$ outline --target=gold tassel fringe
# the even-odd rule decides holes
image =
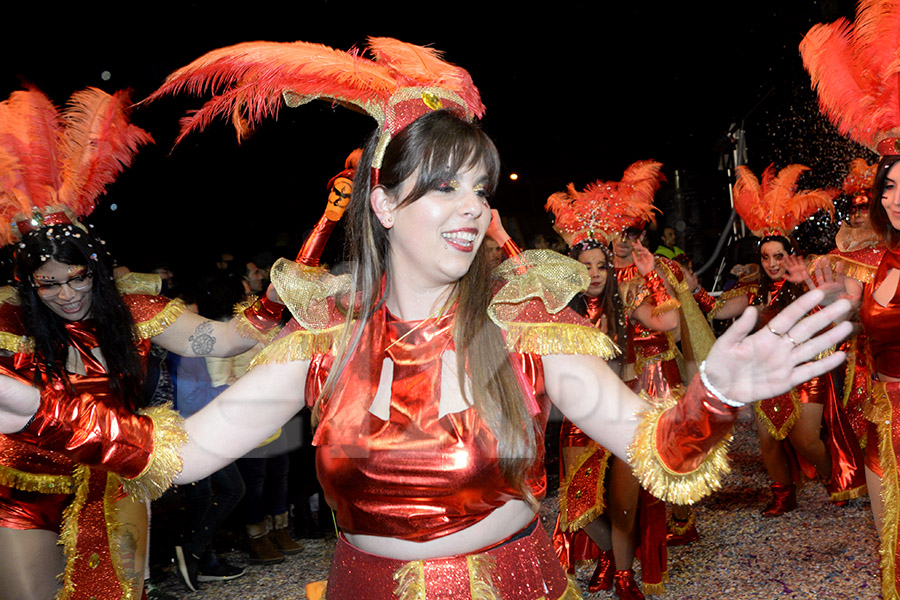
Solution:
[[[0,485],[28,492],[37,492],[47,494],[72,494],[75,490],[75,479],[70,476],[29,473],[17,470],[0,464]]]
[[[4,350],[15,353],[33,353],[34,349],[34,342],[33,338],[26,336],[21,336],[6,332],[0,332],[0,350]]]
[[[478,554],[474,555],[468,555],[466,558],[469,575],[470,589],[471,600],[502,600],[500,595],[494,584],[492,571],[495,563],[491,556],[483,554]]]
[[[274,327],[267,332],[263,332],[254,327],[243,312],[256,301],[247,300],[236,304],[233,311],[234,317],[232,320],[236,331],[240,336],[266,344],[270,343],[276,337],[283,327],[279,325]]]
[[[679,504],[692,504],[722,487],[721,478],[730,471],[727,455],[732,436],[728,435],[715,446],[697,469],[688,473],[677,473],[668,468],[658,455],[656,448],[656,433],[659,420],[665,411],[677,403],[677,398],[644,411],[629,450],[629,458],[637,478],[650,493],[664,501]]]
[[[264,347],[253,359],[248,370],[260,364],[277,363],[285,363],[300,360],[310,360],[314,355],[329,352],[336,338],[345,325],[342,324],[322,331],[314,332],[303,330],[295,331],[279,339]]]
[[[879,454],[882,472],[882,482],[881,491],[883,511],[880,552],[881,557],[882,597],[886,599],[898,598],[895,577],[895,557],[897,542],[898,517],[900,519],[900,490],[898,490],[898,466],[892,442],[892,414],[891,403],[883,384],[876,383],[873,387],[873,401],[872,414],[876,421],[879,438]]]
[[[674,310],[681,308],[681,303],[677,298],[669,297],[666,301],[652,308],[651,313],[652,316],[657,316],[669,311]]]
[[[184,429],[184,419],[168,405],[148,407],[140,412],[150,417],[154,424],[154,445],[151,460],[140,475],[132,479],[122,479],[122,486],[129,495],[139,500],[154,500],[160,497],[171,485],[175,477],[182,471],[182,460],[180,454],[181,446],[187,442],[188,436]]]
[[[508,351],[543,355],[562,354],[576,354],[597,356],[607,361],[621,352],[616,345],[607,335],[595,328],[580,325],[553,323],[508,323],[506,343]]]
[[[90,469],[83,465],[77,465],[73,473],[73,477],[75,484],[75,499],[64,509],[60,537],[60,544],[63,545],[66,559],[66,564],[63,576],[63,585],[56,596],[56,600],[66,600],[72,597],[75,591],[72,579],[74,568],[74,563],[77,557],[77,519],[80,512],[83,508],[87,498]]]
[[[611,452],[596,444],[592,444],[579,457],[578,461],[568,470],[569,472],[558,493],[559,505],[560,527],[563,531],[572,532],[580,530],[605,512],[605,477]],[[598,483],[593,507],[572,521],[568,520],[568,488],[574,475],[595,452],[602,452],[603,456],[598,467],[601,471],[598,477]]]
[[[426,600],[426,594],[424,570],[424,564],[422,560],[411,561],[406,563],[395,572],[393,578],[397,585],[394,591],[394,595],[400,600]]]
[[[147,339],[160,334],[172,324],[185,311],[185,304],[183,300],[177,298],[172,300],[161,310],[156,315],[145,321],[136,324],[136,333],[139,339]]]

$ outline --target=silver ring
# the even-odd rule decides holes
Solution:
[[[772,328],[770,324],[767,324],[766,327],[772,334],[778,337],[782,337],[787,334],[782,334],[777,332]]]
[[[786,333],[782,335],[784,337],[793,344],[794,347],[797,347],[801,345],[801,343],[799,343],[792,338],[789,334],[790,333]]]

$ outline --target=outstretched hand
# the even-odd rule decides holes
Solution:
[[[632,250],[633,259],[638,271],[642,276],[648,274],[655,269],[654,255],[637,240],[634,240]]]
[[[835,352],[816,361],[819,354],[834,346],[851,333],[853,326],[846,320],[851,310],[851,303],[845,299],[839,299],[815,313],[805,316],[824,300],[825,292],[816,289],[806,293],[784,309],[763,328],[751,335],[758,313],[752,306],[714,343],[706,361],[706,373],[710,383],[727,398],[738,402],[749,403],[776,396],[816,376],[821,375],[839,366],[844,360],[844,352]],[[838,324],[822,333],[832,322]]]

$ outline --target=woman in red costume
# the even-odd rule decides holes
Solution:
[[[166,443],[171,458],[184,437],[177,425],[177,415],[165,407],[148,407],[142,381],[151,340],[175,352],[190,355],[232,354],[257,342],[237,335],[237,330],[183,312],[183,304],[157,295],[159,280],[134,274],[113,282],[111,260],[99,239],[76,218],[93,210],[94,200],[132,158],[138,147],[152,140],[146,132],[127,122],[128,96],[89,89],[75,94],[63,116],[38,90],[17,92],[0,105],[0,158],[5,170],[0,183],[0,199],[6,224],[2,242],[14,242],[15,289],[7,288],[0,306],[0,372],[44,390],[46,406],[60,416],[67,413],[75,428],[97,426],[115,437],[117,429],[128,429],[131,441],[148,442],[155,434],[159,460],[142,471],[147,485],[133,484],[124,491],[118,477],[90,467],[68,453],[93,444],[90,435],[71,440],[57,451],[34,446],[34,430],[0,436],[0,596],[9,600],[61,598],[139,598],[143,581],[147,526],[145,500],[162,491],[178,470],[175,463],[166,464]],[[127,473],[132,450],[108,453],[106,468]],[[106,420],[100,415],[108,408],[122,411],[122,420]]]
[[[645,593],[662,593],[666,574],[666,530],[664,505],[648,494],[639,507],[640,485],[625,463],[591,440],[568,420],[563,420],[561,433],[561,464],[560,513],[554,544],[564,566],[573,569],[576,561],[597,558],[597,566],[589,583],[589,592],[609,589],[615,580],[617,595],[622,598],[642,598],[643,594],[634,581],[632,567],[638,537],[634,534],[640,513],[642,573],[642,588]],[[587,266],[592,285],[575,299],[575,309],[603,331],[615,333],[613,338],[620,347],[631,350],[629,323],[640,323],[656,331],[668,331],[678,328],[678,312],[672,310],[654,311],[655,306],[646,293],[626,311],[620,296],[611,248],[618,244],[621,252],[622,228],[652,215],[652,199],[660,181],[660,163],[642,161],[628,168],[621,182],[595,182],[579,193],[571,184],[567,190],[550,196],[546,208],[554,214],[554,227],[572,249],[572,256]],[[626,247],[636,272],[662,286],[662,296],[668,299],[667,289],[655,269],[654,257],[638,244]],[[622,377],[623,360],[633,368],[634,360],[621,357],[616,362],[616,372]]]
[[[617,456],[631,461],[644,485],[663,497],[685,503],[717,487],[715,473],[724,466],[726,440],[740,405],[779,392],[840,363],[841,354],[814,362],[815,355],[850,332],[847,323],[816,336],[822,326],[846,313],[849,303],[839,302],[810,317],[802,318],[824,295],[816,290],[777,317],[773,323],[805,343],[799,348],[765,330],[747,338],[754,317],[750,312],[722,336],[679,402],[651,409],[625,386],[600,357],[609,350],[609,338],[565,306],[590,281],[580,264],[550,252],[527,252],[495,269],[491,286],[481,245],[490,221],[489,198],[497,182],[500,163],[493,144],[471,120],[484,110],[466,72],[440,61],[433,50],[375,37],[368,42],[376,61],[310,44],[251,43],[218,50],[172,75],[160,95],[215,77],[217,96],[195,116],[200,127],[214,114],[233,114],[240,128],[270,113],[284,100],[293,106],[316,96],[366,106],[381,125],[365,146],[348,213],[353,273],[339,278],[289,260],[276,263],[271,278],[295,318],[261,354],[249,373],[185,423],[190,441],[182,447],[182,482],[202,477],[259,443],[295,414],[305,400],[315,406],[318,475],[341,530],[327,587],[328,597],[341,599],[450,598],[558,599],[580,597],[561,568],[536,513],[544,493],[543,436],[551,399],[578,427]],[[24,431],[35,443],[58,446],[77,437],[35,388],[2,378],[0,431]],[[97,447],[81,451],[79,458],[100,466],[122,440],[100,439]],[[132,478],[155,460],[155,453],[135,452],[124,477]],[[323,61],[341,73],[322,79]]]
[[[862,457],[856,437],[839,405],[832,376],[827,374],[811,380],[784,394],[762,401],[755,406],[762,459],[771,479],[772,500],[763,510],[764,516],[777,516],[796,508],[796,481],[800,473],[823,480],[833,501],[842,501],[865,494],[864,475],[861,467]],[[734,192],[734,209],[760,241],[761,282],[736,287],[716,301],[707,296],[699,299],[711,318],[729,319],[742,313],[748,305],[756,307],[760,315],[759,326],[769,328],[770,320],[802,293],[805,270],[789,236],[797,224],[820,209],[832,210],[832,193],[821,190],[798,191],[795,183],[808,167],[791,164],[776,175],[772,165],[764,171],[761,184],[748,168],[740,165]],[[829,435],[824,441],[820,434],[824,418]]]

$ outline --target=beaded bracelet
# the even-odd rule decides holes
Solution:
[[[701,380],[707,391],[723,403],[734,408],[743,408],[747,403],[731,400],[726,397],[712,385],[707,376],[705,370],[706,361],[704,359],[699,366],[699,372]]]

